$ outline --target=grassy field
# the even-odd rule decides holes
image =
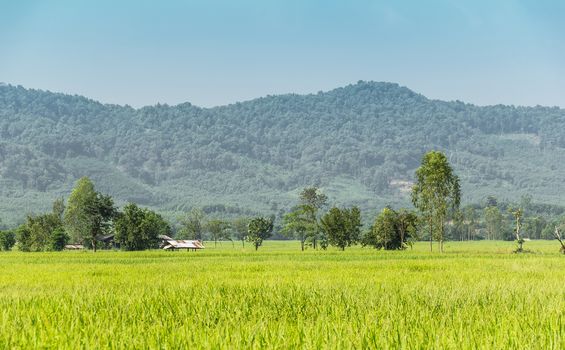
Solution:
[[[565,349],[565,256],[559,255],[557,242],[527,242],[525,247],[534,252],[520,255],[511,254],[514,244],[510,242],[447,242],[445,254],[429,253],[427,244],[419,244],[411,251],[387,252],[355,247],[342,252],[336,250],[299,252],[299,243],[267,241],[258,252],[229,243],[199,252],[120,252],[0,253],[0,348],[114,348],[161,348],[166,349],[191,348],[280,348],[284,349],[357,348],[447,348],[456,349],[499,348]]]

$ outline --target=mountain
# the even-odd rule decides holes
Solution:
[[[67,196],[78,178],[87,175],[95,181],[98,189],[115,197],[120,204],[130,200],[154,208],[172,217],[194,206],[205,206],[206,211],[227,215],[278,212],[291,206],[303,186],[316,185],[321,186],[335,204],[354,204],[373,211],[386,204],[408,205],[411,180],[422,156],[428,150],[437,149],[445,151],[461,180],[465,202],[477,202],[492,194],[501,199],[513,200],[530,193],[536,201],[554,204],[565,204],[565,125],[565,110],[555,107],[476,106],[458,101],[450,102],[431,100],[397,84],[360,81],[356,84],[317,94],[271,96],[220,107],[202,108],[186,103],[173,106],[159,105],[135,109],[129,106],[105,105],[87,98],[0,84],[0,217],[7,223],[15,223],[27,213],[46,210],[55,197]]]

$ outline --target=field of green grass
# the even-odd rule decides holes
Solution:
[[[559,254],[557,242],[526,242],[525,247],[533,252],[519,255],[510,253],[515,245],[511,242],[447,242],[444,254],[428,252],[428,245],[422,242],[406,252],[387,252],[357,247],[342,252],[337,250],[300,252],[298,243],[268,241],[256,252],[250,247],[224,243],[215,250],[210,242],[206,250],[195,252],[114,252],[0,253],[0,348],[114,349],[129,348],[142,349],[219,348],[340,349],[355,348],[500,349],[565,349],[565,256]]]

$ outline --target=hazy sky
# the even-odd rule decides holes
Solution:
[[[397,82],[429,97],[450,100],[456,99],[479,104],[557,105],[565,107],[565,1],[518,0],[425,0],[401,1],[333,0],[244,0],[158,1],[78,0],[56,1],[0,0],[0,81],[53,91],[80,94],[105,102],[140,106],[159,102],[173,104],[187,101],[202,106],[225,104],[270,94],[317,92],[364,80]]]

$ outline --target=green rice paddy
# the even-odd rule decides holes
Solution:
[[[525,246],[532,254],[512,254],[513,242],[447,242],[444,254],[430,253],[427,243],[417,244],[414,249],[402,252],[387,252],[357,247],[342,252],[337,250],[300,252],[299,243],[267,241],[256,253],[252,248],[224,243],[215,250],[211,243],[206,250],[195,252],[116,252],[0,253],[0,348],[109,349],[177,349],[181,348],[244,349],[274,348],[279,349],[417,348],[422,349],[565,349],[565,256],[559,254],[557,242],[527,242]]]

